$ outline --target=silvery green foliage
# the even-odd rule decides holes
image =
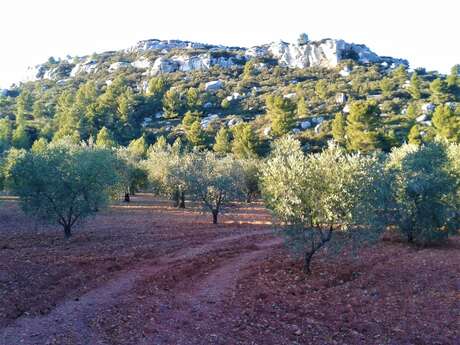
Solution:
[[[19,196],[22,209],[28,214],[52,223],[59,223],[64,229],[65,237],[71,236],[71,231],[76,222],[90,215],[104,207],[109,202],[109,189],[119,181],[116,172],[116,160],[110,151],[93,147],[72,144],[52,143],[44,151],[23,153],[17,157],[9,168],[9,181],[12,191]]]
[[[305,156],[298,141],[288,137],[279,140],[275,143],[272,154],[262,169],[261,178],[262,192],[267,205],[284,228],[288,245],[296,251],[304,256],[305,270],[310,273],[310,264],[312,257],[320,248],[327,247],[330,253],[341,253],[345,247],[350,246],[355,249],[361,245],[377,241],[382,229],[377,215],[383,201],[381,179],[383,168],[377,157],[346,154],[341,148],[332,144],[321,153]]]
[[[217,223],[217,216],[229,202],[241,198],[244,194],[242,184],[244,180],[241,166],[238,161],[231,156],[227,156],[221,158],[212,152],[203,152],[195,151],[187,155],[186,159],[187,173],[186,177],[188,189],[191,198],[202,203],[204,207],[212,213],[213,217],[213,223]]]
[[[120,179],[120,183],[116,191],[120,195],[127,193],[132,194],[138,191],[138,190],[146,185],[147,175],[146,171],[140,163],[141,161],[140,157],[134,152],[128,148],[124,147],[120,147],[115,150],[116,157],[118,158],[119,162],[117,171],[119,175]]]
[[[182,149],[180,142],[177,142],[172,145],[168,144],[164,140],[160,140],[149,149],[147,160],[142,163],[147,172],[148,179],[154,190],[158,194],[170,197],[175,197],[179,193],[185,193],[187,186],[187,182],[185,177],[187,173],[185,155]]]
[[[386,172],[391,188],[392,197],[389,215],[390,215],[389,224],[395,224],[400,232],[406,237],[409,242],[417,242],[425,244],[441,239],[447,238],[449,230],[455,228],[456,211],[458,214],[458,187],[459,179],[458,170],[455,172],[454,156],[458,154],[456,147],[452,146],[450,155],[447,143],[437,141],[420,146],[407,144],[393,150],[389,156],[386,166]]]
[[[260,160],[252,158],[243,159],[238,160],[241,168],[243,180],[242,187],[245,194],[246,200],[248,203],[259,194],[260,190],[259,189],[260,165]]]
[[[455,179],[456,183],[455,184],[455,192],[451,194],[453,198],[452,203],[454,206],[454,212],[455,214],[453,220],[453,225],[451,226],[457,233],[460,228],[460,144],[456,143],[451,143],[448,148],[448,154],[450,165],[449,163],[450,168],[449,170],[451,174]]]

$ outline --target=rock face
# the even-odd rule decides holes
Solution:
[[[138,69],[147,69],[151,67],[152,65],[152,64],[147,58],[143,57],[141,57],[141,58],[131,63],[131,66]]]
[[[335,67],[341,60],[348,59],[353,59],[363,63],[368,63],[379,62],[381,58],[364,45],[351,44],[342,40],[326,39],[319,41],[306,42],[299,39],[298,43],[277,42],[266,45],[253,47],[246,51],[247,57],[261,57],[270,55],[277,59],[279,64],[286,67],[303,68],[317,66],[329,68]]]
[[[397,65],[402,64],[408,65],[407,61],[388,57],[380,57],[364,45],[349,43],[339,39],[325,39],[318,41],[310,41],[307,34],[301,34],[296,43],[289,43],[281,41],[247,48],[224,46],[177,40],[163,40],[153,39],[141,41],[122,52],[129,57],[124,61],[115,62],[108,66],[102,62],[114,56],[119,52],[107,52],[96,55],[94,59],[89,56],[79,58],[75,61],[70,57],[65,60],[60,60],[58,65],[43,64],[28,68],[24,81],[34,81],[40,79],[50,79],[57,80],[76,76],[82,73],[90,74],[99,71],[114,72],[121,68],[131,67],[146,70],[146,75],[153,75],[178,71],[185,72],[200,70],[207,70],[215,66],[223,68],[230,68],[243,65],[247,61],[252,58],[268,59],[283,67],[298,68],[316,67],[335,68],[342,60],[351,59],[361,63],[379,63],[387,68],[393,68]],[[257,61],[256,68],[260,70],[268,68],[265,62]],[[349,75],[350,71],[345,69],[339,72],[345,77]]]
[[[87,60],[81,63],[77,63],[73,69],[71,70],[70,75],[71,77],[75,77],[77,75],[81,73],[85,73],[90,74],[96,71],[97,67],[97,61],[90,59]]]
[[[150,73],[152,75],[163,73],[168,73],[178,71],[187,72],[199,70],[205,70],[209,69],[213,66],[218,66],[224,68],[230,68],[234,66],[243,64],[246,60],[244,56],[240,55],[215,56],[211,52],[195,55],[175,55],[170,58],[166,58],[162,56],[158,58],[155,61]]]
[[[205,44],[187,41],[175,40],[168,40],[151,39],[147,40],[140,41],[132,47],[127,50],[130,51],[143,51],[156,49],[159,50],[164,50],[169,51],[173,49],[202,49],[214,47],[214,46]]]

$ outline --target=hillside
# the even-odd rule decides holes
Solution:
[[[301,34],[297,43],[276,42],[248,48],[222,46],[175,40],[164,41],[155,39],[142,41],[124,50],[60,59],[51,58],[45,63],[28,69],[25,79],[17,86],[0,91],[0,150],[4,151],[10,147],[28,148],[39,138],[51,139],[68,135],[78,140],[96,139],[104,126],[117,144],[125,145],[143,135],[150,144],[162,135],[172,142],[178,137],[193,144],[189,125],[195,121],[200,122],[204,146],[211,148],[218,130],[223,126],[231,128],[242,122],[249,122],[258,142],[257,151],[263,155],[267,150],[269,142],[280,134],[273,130],[273,114],[277,108],[293,117],[282,133],[290,132],[302,141],[306,150],[318,151],[332,136],[332,123],[338,113],[346,120],[351,104],[357,100],[369,100],[373,106],[374,126],[378,139],[375,148],[387,150],[408,140],[409,130],[414,127],[413,137],[431,137],[443,131],[431,122],[431,118],[437,106],[447,103],[452,114],[440,115],[455,118],[457,129],[459,110],[458,68],[454,67],[450,76],[420,69],[411,71],[407,60],[380,56],[363,45],[332,39],[309,41],[307,34]]]

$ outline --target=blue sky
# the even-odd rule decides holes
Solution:
[[[49,56],[82,55],[109,50],[126,48],[139,40],[150,38],[195,40],[201,42],[248,46],[279,40],[294,41],[301,32],[307,32],[311,39],[332,38],[341,38],[351,42],[366,44],[378,54],[407,58],[413,68],[421,66],[446,72],[455,64],[460,63],[459,24],[457,18],[460,12],[460,2],[453,0],[421,0],[415,1],[393,0],[380,1],[362,0],[329,0],[313,1],[305,0],[261,1],[239,0],[152,1],[142,0],[118,1],[84,0],[74,1],[60,0],[15,0],[2,2],[0,17],[1,46],[0,63],[0,86],[5,87],[23,77],[27,66],[44,62]]]

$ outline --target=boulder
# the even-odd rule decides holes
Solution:
[[[283,97],[287,99],[292,99],[296,97],[298,95],[295,93],[290,93],[283,96]]]
[[[224,84],[223,81],[219,80],[215,80],[217,81],[211,81],[206,83],[205,86],[205,91],[216,91],[222,88]]]
[[[71,70],[70,75],[71,77],[75,77],[79,74],[84,73],[90,74],[96,72],[97,68],[97,61],[90,59],[89,59],[84,62],[76,64],[74,68]]]
[[[317,116],[319,117],[315,117],[310,120],[315,124],[320,124],[324,121],[324,117],[322,116]]]
[[[312,124],[310,121],[304,121],[300,123],[300,127],[303,129],[306,129],[311,128]]]
[[[227,126],[230,127],[232,127],[242,122],[241,119],[235,118],[230,119],[227,123]]]
[[[265,127],[267,128],[264,128],[263,132],[264,136],[268,136],[270,134],[271,130],[271,128],[269,127]]]
[[[109,67],[109,71],[112,72],[116,71],[122,68],[126,68],[130,66],[130,63],[126,62],[114,62],[116,63],[112,63]]]
[[[211,60],[209,54],[202,54],[198,55],[187,56],[187,55],[174,56],[170,59],[178,64],[180,71],[187,72],[198,70],[205,70],[211,68]]]
[[[435,111],[436,106],[432,103],[426,103],[421,106],[422,113],[423,112],[425,114],[430,114]]]
[[[179,65],[174,61],[170,59],[168,59],[164,57],[160,57],[155,60],[155,61],[149,73],[150,75],[154,75],[168,73],[174,72],[178,70],[179,69]]]
[[[143,57],[140,58],[131,63],[131,66],[138,69],[148,69],[150,68],[152,64],[151,63],[147,58]]]
[[[420,123],[426,121],[428,118],[429,117],[425,114],[418,116],[415,120]]]
[[[345,93],[337,93],[335,97],[335,102],[338,104],[345,104],[347,100],[347,97]]]
[[[322,124],[323,123],[320,123],[316,125],[314,129],[315,134],[319,134],[321,130]]]
[[[347,66],[345,66],[340,72],[339,70],[339,74],[343,77],[347,77],[349,76],[351,72],[351,68],[350,68]]]

